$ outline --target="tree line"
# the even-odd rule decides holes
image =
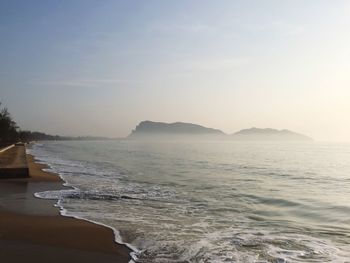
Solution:
[[[59,140],[63,138],[56,135],[55,136],[46,134],[41,132],[34,132],[22,130],[21,131],[17,124],[13,119],[7,108],[2,106],[0,101],[0,144],[1,146],[5,145],[9,145],[18,142],[25,142],[41,140]]]
[[[0,146],[4,146],[19,142],[25,142],[45,140],[105,140],[110,138],[100,137],[85,136],[73,137],[65,137],[57,135],[50,135],[40,132],[35,131],[21,130],[13,119],[11,115],[6,107],[2,107],[0,101]]]
[[[6,107],[1,107],[1,101],[0,104],[0,144],[5,144],[18,141],[19,139],[19,134],[18,127],[15,121],[13,120],[11,115]]]

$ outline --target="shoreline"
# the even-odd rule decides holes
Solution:
[[[66,189],[65,183],[58,174],[43,170],[50,169],[47,165],[36,162],[32,155],[26,154],[30,173],[30,178],[12,179],[0,179],[0,260],[13,263],[22,262],[62,262],[62,259],[66,262],[110,262],[119,263],[130,262],[132,249],[123,244],[116,243],[114,230],[109,227],[85,220],[63,215],[56,205],[58,200],[48,200],[35,197],[34,193],[45,191]]]

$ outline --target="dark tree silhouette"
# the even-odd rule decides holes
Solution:
[[[0,144],[4,145],[13,143],[18,141],[19,137],[18,131],[17,130],[18,128],[16,123],[12,118],[7,108],[5,107],[2,108],[0,102]]]
[[[2,107],[0,101],[0,147],[9,145],[20,141],[25,143],[33,141],[50,140],[100,140],[107,139],[109,138],[97,137],[86,136],[76,137],[64,137],[56,135],[51,135],[40,132],[23,130],[20,130],[15,121],[13,120],[11,115],[6,107]]]

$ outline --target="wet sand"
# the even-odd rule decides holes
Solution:
[[[120,245],[114,242],[114,235],[111,229],[82,220],[61,216],[58,208],[54,207],[56,201],[38,199],[33,196],[34,192],[42,191],[63,189],[62,180],[55,174],[42,171],[46,166],[41,164],[35,163],[33,156],[27,155],[30,178],[14,179],[0,179],[0,262],[12,263],[23,262],[69,262],[108,263],[129,262],[130,258],[129,254],[130,250],[124,245]]]

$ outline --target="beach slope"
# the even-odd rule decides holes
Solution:
[[[120,245],[114,242],[114,234],[112,230],[106,227],[78,219],[60,216],[58,208],[54,207],[55,201],[35,198],[33,194],[39,191],[43,191],[63,189],[62,180],[55,174],[42,171],[46,166],[35,162],[33,156],[27,155],[30,178],[12,179],[4,179],[0,180],[0,262],[12,263],[23,262],[81,262],[88,263],[107,262],[119,263],[129,262],[130,258],[129,254],[130,250],[124,245]]]

